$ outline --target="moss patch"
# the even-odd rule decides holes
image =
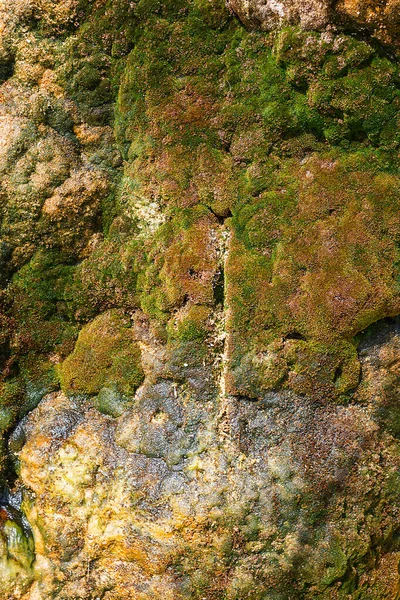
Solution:
[[[144,376],[140,361],[140,350],[135,342],[129,319],[120,311],[115,310],[106,312],[99,316],[81,330],[73,353],[60,365],[59,370],[62,389],[67,393],[73,395],[97,395],[102,388],[115,386],[119,392],[132,395],[142,381]]]

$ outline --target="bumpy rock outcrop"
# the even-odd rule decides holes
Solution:
[[[363,34],[368,33],[383,43],[395,45],[398,49],[400,29],[400,5],[398,0],[281,0],[227,0],[230,7],[248,27],[270,30],[275,29],[287,23],[295,24],[299,23],[303,27],[310,30],[323,28],[332,25],[353,30]]]
[[[0,366],[1,491],[0,504],[0,596],[7,600],[94,599],[323,600],[396,600],[399,593],[399,407],[400,357],[399,68],[393,54],[397,24],[391,4],[274,4],[232,4],[246,28],[220,0],[58,1],[27,0],[1,4],[1,59]]]
[[[387,322],[363,338],[359,348],[365,374],[356,402],[349,406],[316,406],[311,400],[283,392],[270,393],[257,404],[242,399],[206,397],[201,369],[183,368],[179,385],[167,379],[146,383],[117,420],[103,415],[89,401],[68,399],[62,394],[47,395],[36,410],[18,426],[12,444],[20,462],[20,478],[27,491],[23,507],[35,535],[37,570],[41,575],[28,597],[87,598],[244,598],[287,597],[287,589],[294,598],[346,598],[356,589],[359,597],[396,598],[398,552],[395,548],[393,525],[398,520],[398,507],[394,506],[398,482],[398,459],[392,439],[399,373],[399,330],[397,322]],[[389,429],[382,437],[378,422]],[[147,352],[157,353],[157,348],[147,345]]]

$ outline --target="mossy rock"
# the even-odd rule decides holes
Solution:
[[[116,418],[121,416],[126,411],[129,406],[129,399],[118,392],[115,387],[103,387],[93,401],[95,408],[102,414]]]
[[[228,374],[232,391],[243,394],[279,387],[283,381],[298,392],[332,396],[344,394],[357,386],[360,369],[353,341],[354,336],[372,323],[398,313],[400,298],[398,292],[398,249],[400,230],[398,203],[399,175],[384,166],[384,156],[374,152],[364,151],[345,155],[337,152],[324,156],[310,156],[303,165],[289,160],[273,186],[285,181],[285,189],[266,192],[242,205],[237,205],[231,222],[233,231],[226,271],[227,304],[229,308],[228,329],[233,338],[229,343],[230,367]]]
[[[196,340],[201,341],[205,340],[210,333],[210,326],[207,326],[209,320],[211,316],[211,312],[210,307],[198,305],[188,305],[178,312],[171,319],[168,324],[167,330],[170,341],[179,341],[183,343]]]
[[[33,539],[31,534],[25,531],[22,523],[18,517],[17,511],[8,506],[0,506],[0,512],[2,521],[0,529],[0,592],[6,597],[12,597],[16,587],[16,581],[19,589],[24,591],[28,589],[33,580],[34,544]]]
[[[115,388],[121,393],[132,395],[143,380],[144,376],[141,365],[140,350],[134,336],[130,320],[120,310],[111,310],[100,315],[82,329],[80,333],[73,352],[59,367],[60,380],[63,391],[70,395],[97,395],[104,388]]]

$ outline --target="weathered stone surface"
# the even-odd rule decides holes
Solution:
[[[34,533],[39,580],[28,598],[99,598],[192,598],[204,593],[210,598],[245,598],[284,597],[288,586],[296,598],[340,598],[340,580],[350,569],[364,569],[357,593],[395,599],[397,581],[393,568],[399,552],[389,550],[393,522],[397,521],[398,506],[393,505],[398,458],[389,437],[393,394],[398,394],[399,326],[389,323],[377,328],[361,344],[361,357],[366,374],[359,391],[364,404],[324,407],[290,394],[274,393],[257,404],[231,398],[206,402],[183,380],[179,386],[167,381],[145,385],[125,413],[115,421],[101,415],[86,401],[73,401],[60,394],[48,395],[22,425],[25,442],[18,454],[21,480],[27,490],[24,507]],[[379,414],[384,425],[381,432],[374,416]],[[380,544],[387,544],[388,551],[379,551]]]
[[[311,29],[317,29],[327,25],[330,19],[332,2],[328,0],[309,0],[305,2],[293,0],[285,0],[281,1],[277,0],[229,0],[228,4],[232,9],[247,26],[261,28],[266,30],[270,30],[278,27],[286,22],[296,23],[300,22],[303,27]]]
[[[351,28],[362,33],[367,32],[371,34],[383,43],[392,44],[398,47],[400,35],[400,5],[398,0],[340,0],[336,2],[328,0],[227,0],[229,7],[236,13],[246,26],[266,30],[275,29],[284,24],[299,24],[306,29],[320,29],[330,25],[338,25],[347,28]]]

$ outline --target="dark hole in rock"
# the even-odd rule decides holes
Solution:
[[[215,216],[218,221],[218,223],[222,225],[224,224],[226,219],[232,217],[232,213],[230,209],[229,209],[219,212],[214,211],[210,206],[206,207],[209,209],[211,213]]]
[[[304,78],[294,81],[292,83],[293,90],[294,89],[300,93],[305,94],[306,94],[309,88],[309,86],[308,81]]]
[[[333,378],[333,382],[336,383],[340,378],[343,374],[343,368],[341,364],[340,365],[336,367]]]
[[[14,59],[10,59],[10,60],[2,62],[0,62],[0,83],[2,83],[6,81],[12,77],[14,73],[15,63]]]
[[[225,291],[224,272],[222,268],[220,271],[215,274],[213,285],[213,293],[214,301],[216,305],[223,305],[224,303]]]
[[[305,341],[306,339],[306,337],[299,332],[297,331],[293,331],[289,333],[284,337],[285,342],[287,340],[300,340]]]
[[[190,296],[189,294],[185,294],[183,298],[181,303],[181,307],[182,307],[188,304],[190,300]]]
[[[359,343],[359,352],[361,355],[367,351],[371,346],[375,346],[377,344],[382,344],[388,341],[395,334],[400,335],[400,315],[396,316],[388,317],[382,319],[370,325],[358,334],[356,338]]]

